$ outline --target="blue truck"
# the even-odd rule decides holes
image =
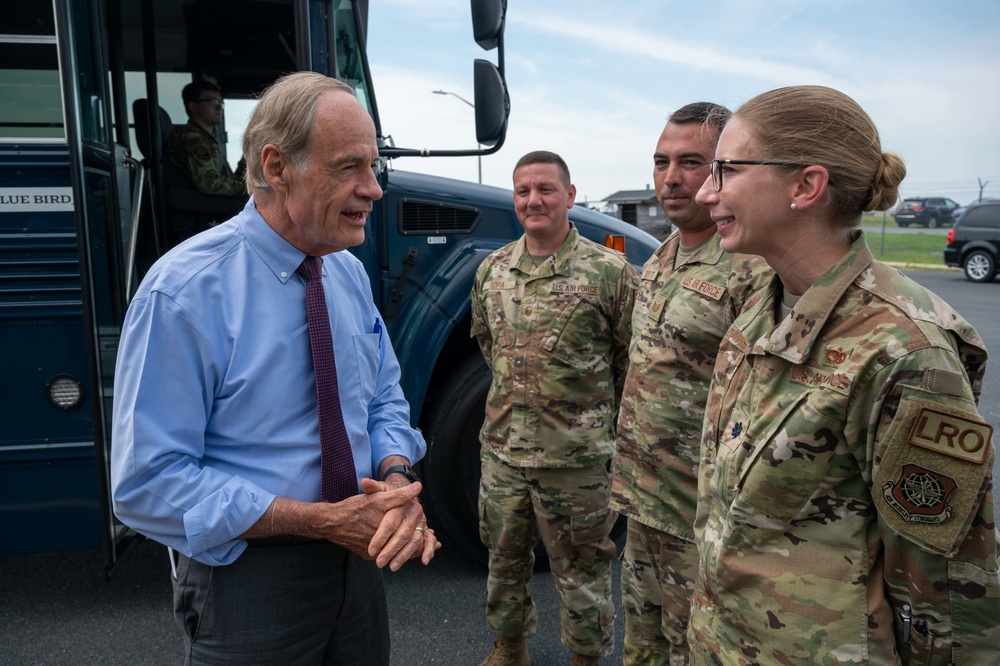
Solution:
[[[368,219],[365,244],[351,250],[363,261],[401,363],[403,388],[430,448],[419,470],[425,482],[425,500],[443,539],[475,555],[482,552],[477,533],[478,438],[490,376],[469,333],[470,290],[475,269],[486,255],[521,235],[509,190],[397,170],[396,159],[490,154],[503,146],[509,108],[503,69],[504,0],[472,0],[473,39],[497,60],[476,59],[474,67],[477,149],[441,151],[395,147],[382,131],[365,48],[367,0],[21,0],[6,7],[0,46],[0,405],[0,554],[103,548],[109,573],[138,536],[113,517],[109,487],[110,420],[118,336],[128,303],[146,269],[170,247],[172,225],[224,221],[223,207],[192,187],[165,156],[164,143],[172,125],[186,120],[164,109],[179,102],[181,86],[199,77],[217,82],[227,101],[249,100],[285,71],[312,70],[350,82],[375,121],[382,160],[378,176],[385,193]],[[588,238],[619,245],[634,264],[641,265],[658,244],[653,237],[616,219],[576,206],[570,219]]]

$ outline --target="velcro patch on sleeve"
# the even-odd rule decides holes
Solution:
[[[875,506],[886,527],[928,551],[950,556],[957,551],[981,502],[985,487],[991,477],[995,454],[989,425],[983,423],[970,399],[928,391],[920,387],[906,386],[902,391],[897,409],[892,421],[880,428],[876,443],[876,467],[873,480],[872,495]]]
[[[956,396],[964,395],[965,391],[965,378],[961,373],[939,369],[930,369],[925,372],[924,379],[924,387],[930,391],[938,393],[943,393]]]

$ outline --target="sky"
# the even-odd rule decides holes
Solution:
[[[980,197],[979,180],[988,181],[981,195],[1000,198],[1000,3],[995,0],[713,0],[709,2],[676,2],[672,0],[508,0],[505,39],[505,71],[511,106],[507,141],[497,153],[482,158],[483,183],[510,188],[512,167],[523,153],[541,148],[559,153],[568,162],[579,202],[599,202],[615,192],[652,186],[652,154],[668,113],[692,101],[712,101],[734,108],[761,92],[788,85],[815,84],[831,86],[853,97],[868,112],[881,132],[883,150],[898,153],[908,165],[900,196],[947,196],[964,205]],[[475,148],[474,110],[454,96],[431,93],[444,89],[473,102],[472,63],[475,57],[497,62],[496,50],[486,52],[473,41],[468,0],[370,0],[368,42],[369,59],[382,128],[399,147],[441,149]],[[392,167],[476,181],[476,157],[396,158]]]

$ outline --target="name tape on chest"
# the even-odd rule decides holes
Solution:
[[[514,290],[516,286],[516,281],[491,280],[486,283],[485,288],[488,290]]]
[[[721,299],[725,293],[725,288],[689,275],[683,279],[682,286],[688,289],[695,291],[712,299],[717,301]]]
[[[599,293],[599,286],[595,285],[585,284],[554,283],[552,286],[552,293],[571,293],[590,294],[595,295]]]
[[[730,328],[725,334],[725,338],[739,349],[744,350],[749,348],[749,342],[745,336],[739,331],[734,328]]]
[[[828,372],[805,366],[793,367],[790,373],[790,381],[809,387],[827,387],[845,395],[849,394],[853,381],[853,375],[847,372],[839,371],[832,371]]]
[[[924,407],[920,410],[909,433],[908,442],[912,445],[980,465],[984,463],[989,449],[988,445],[993,431],[992,425]]]

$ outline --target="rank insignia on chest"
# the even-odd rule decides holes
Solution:
[[[743,430],[743,426],[742,422],[738,422],[731,428],[731,437],[735,438],[740,436]]]
[[[950,496],[958,487],[957,481],[948,476],[913,463],[905,463],[902,467],[897,481],[889,481],[882,486],[884,500],[907,522],[930,524],[940,524],[952,519],[952,507],[948,503]]]
[[[851,354],[853,349],[837,345],[837,346],[828,346],[823,357],[823,363],[832,366],[838,366],[846,360]]]

